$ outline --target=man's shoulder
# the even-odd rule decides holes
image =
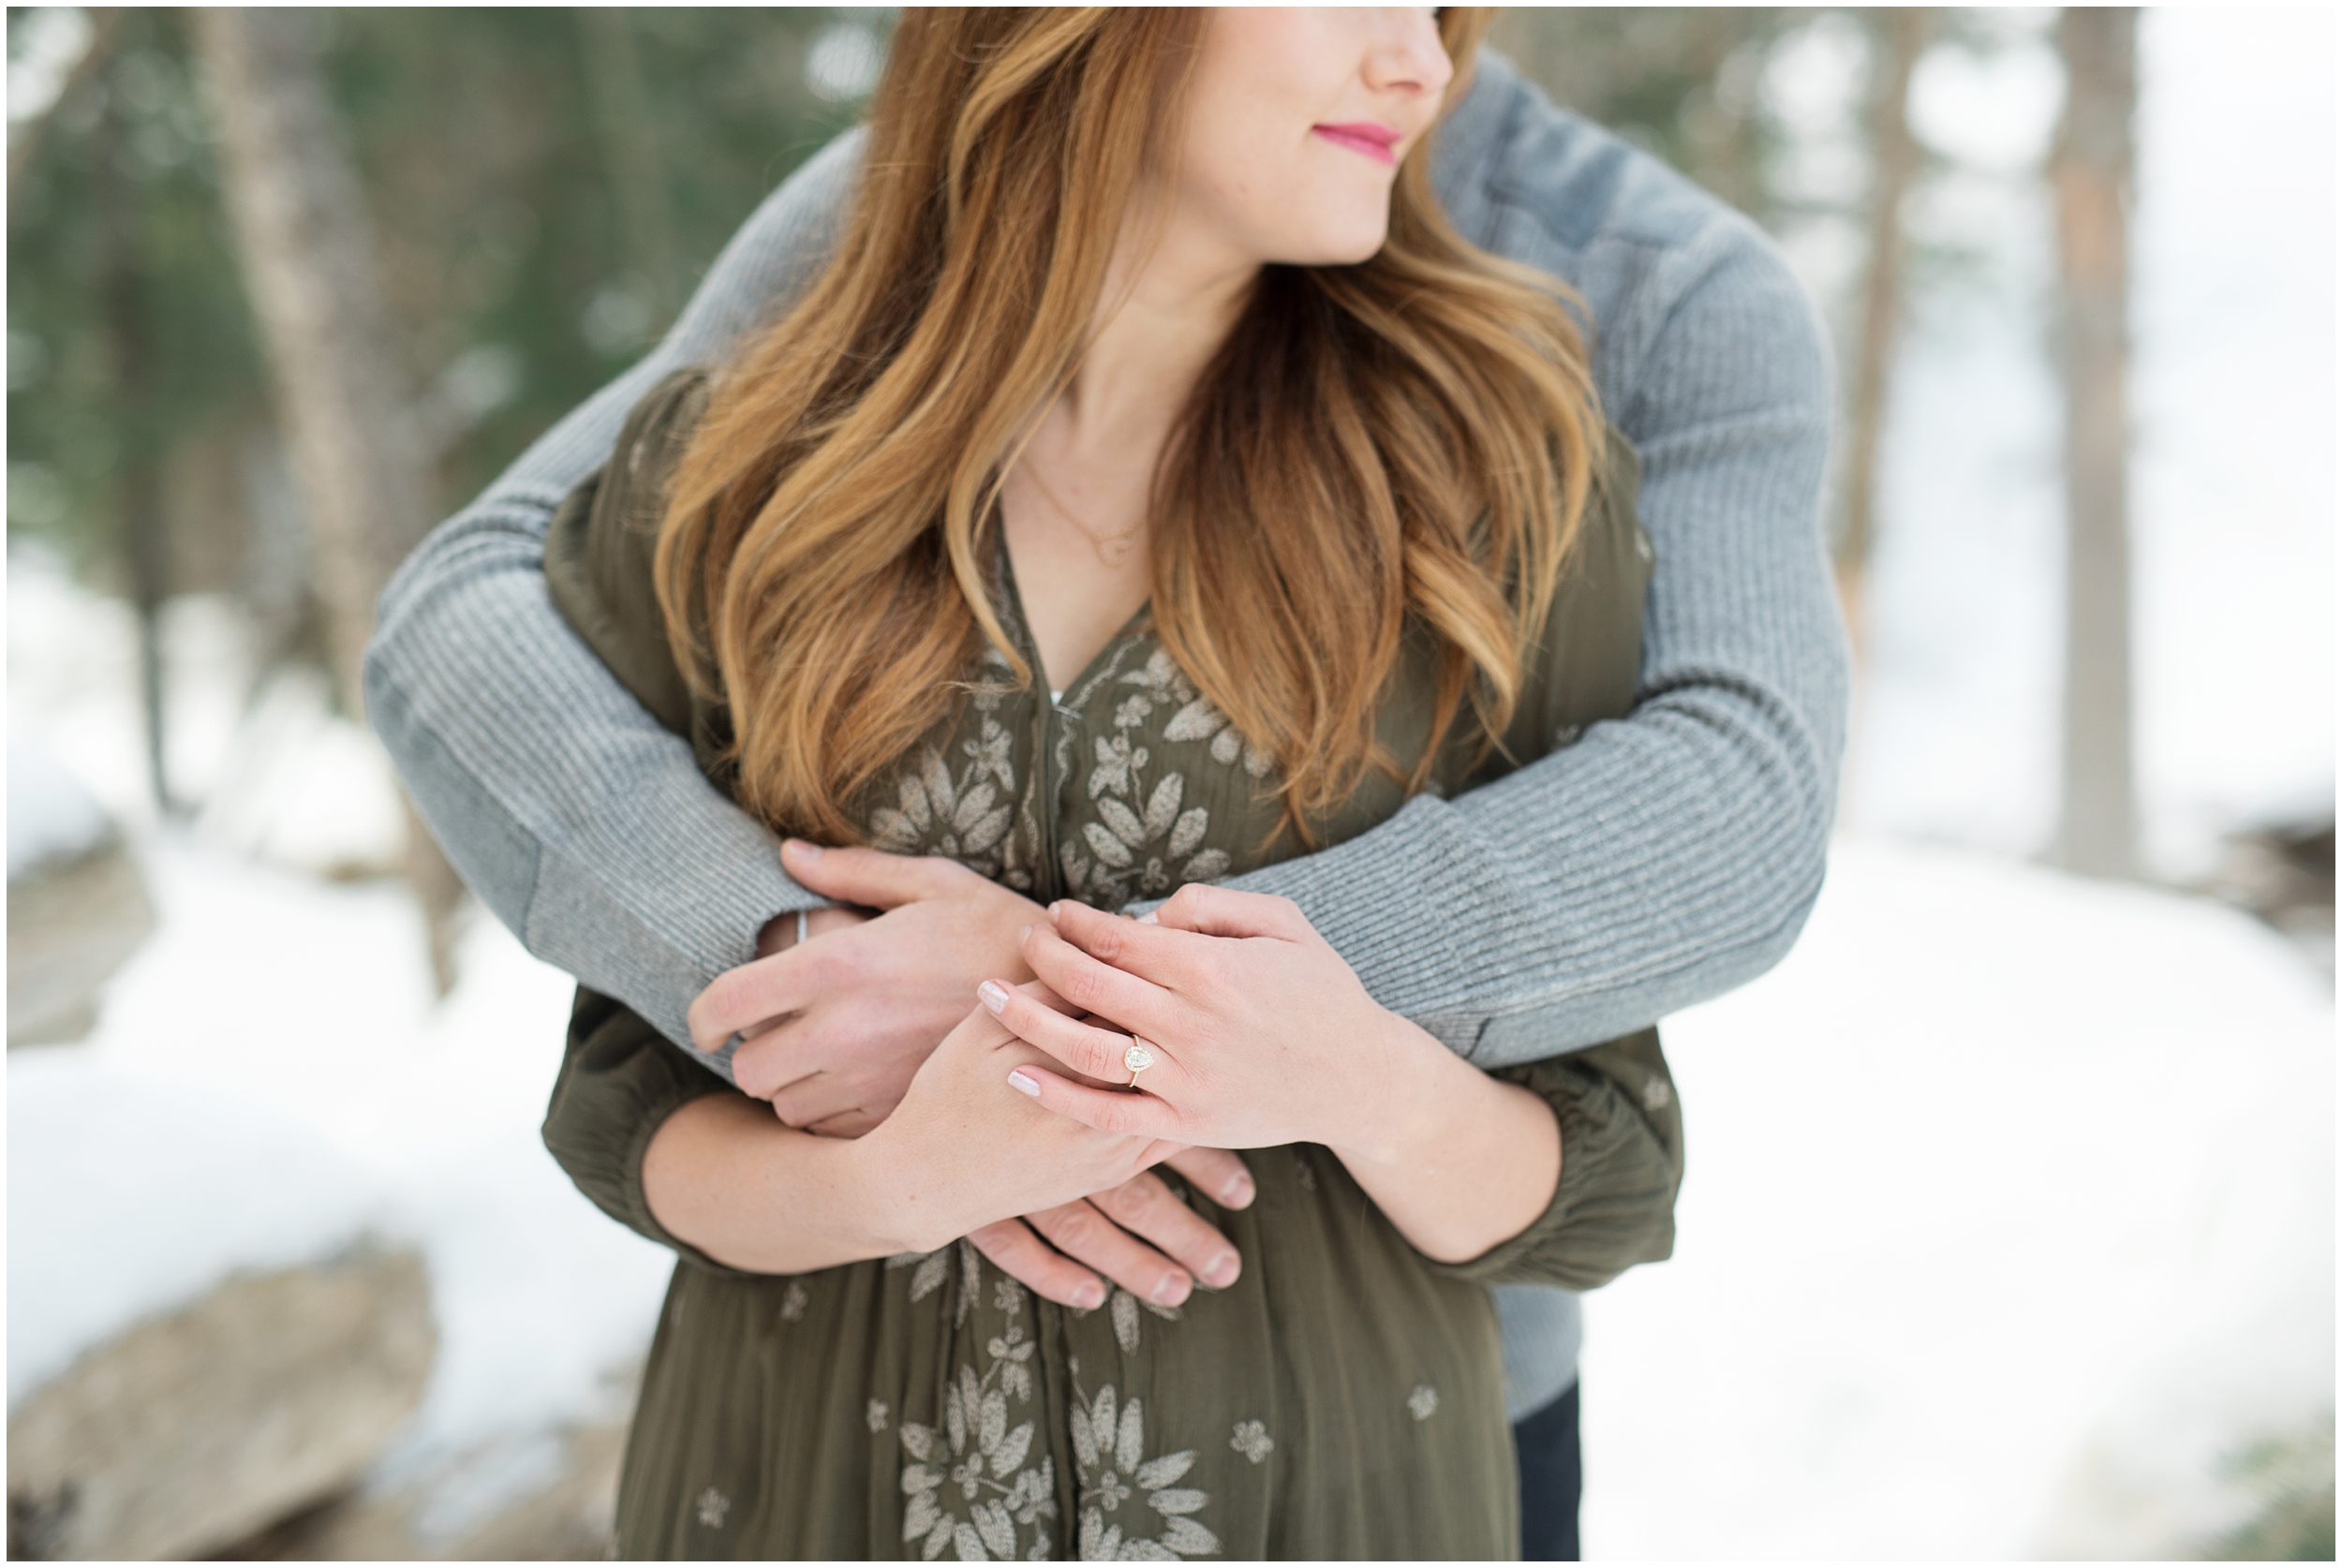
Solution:
[[[1484,248],[1546,272],[1568,284],[1584,305],[1595,341],[1595,377],[1608,405],[1629,411],[1653,378],[1672,384],[1682,357],[1708,358],[1728,338],[1749,394],[1760,381],[1767,394],[1787,402],[1827,401],[1826,354],[1812,303],[1776,246],[1749,217],[1625,139],[1553,104],[1502,56],[1485,56],[1481,79],[1446,126],[1435,176],[1441,197],[1462,233]]]
[[[1607,317],[1665,274],[1684,287],[1720,255],[1771,254],[1770,243],[1746,216],[1640,147],[1575,112],[1556,106],[1501,55],[1482,55],[1474,90],[1445,130],[1436,183],[1452,216],[1465,234],[1487,248],[1549,272],[1585,291],[1597,318]]]

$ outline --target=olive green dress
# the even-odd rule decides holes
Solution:
[[[1468,1265],[1440,1265],[1414,1250],[1323,1146],[1247,1150],[1257,1201],[1240,1212],[1186,1195],[1242,1252],[1240,1280],[1166,1311],[1119,1290],[1088,1313],[1044,1302],[961,1242],[938,1251],[774,1278],[728,1269],[662,1231],[644,1202],[641,1155],[661,1120],[693,1096],[737,1092],[611,999],[581,992],[544,1137],[577,1184],[606,1211],[681,1255],[657,1332],[621,1478],[616,1545],[624,1557],[1107,1560],[1518,1556],[1516,1478],[1490,1284],[1532,1281],[1585,1289],[1669,1251],[1682,1152],[1679,1114],[1654,1031],[1499,1074],[1546,1096],[1561,1120],[1564,1164],[1550,1207],[1524,1233]],[[1071,895],[1110,909],[1296,852],[1264,788],[1271,770],[1169,660],[1142,611],[1057,699],[1011,685],[1005,661],[987,652],[970,698],[857,806],[870,844],[903,854],[943,854],[1042,900]],[[569,498],[555,521],[545,563],[557,603],[617,674],[712,767],[727,722],[719,707],[692,700],[669,656],[648,570],[662,483],[704,401],[705,376],[683,372],[658,387],[630,418],[610,466]],[[1445,748],[1433,787],[1447,793],[1477,786],[1629,709],[1650,550],[1632,514],[1634,456],[1615,438],[1606,484],[1589,515],[1503,747],[1481,762],[1469,734]],[[1381,738],[1399,758],[1419,756],[1431,702],[1430,664],[1417,645],[1381,716]],[[1347,806],[1315,827],[1329,845],[1365,831],[1404,804],[1400,786],[1371,775]],[[1003,622],[1037,671],[1004,548],[996,588]]]

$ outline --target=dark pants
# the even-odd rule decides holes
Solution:
[[[1519,1481],[1522,1561],[1579,1561],[1579,1510],[1583,1487],[1579,1435],[1579,1389],[1575,1383],[1563,1397],[1515,1425],[1513,1430]]]

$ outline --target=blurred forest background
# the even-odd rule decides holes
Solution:
[[[57,1082],[11,1073],[12,1175],[25,1143],[14,1108],[78,1104],[75,1072],[146,1075],[116,968],[232,882],[245,920],[375,942],[411,1035],[417,1115],[434,1102],[426,1064],[474,1047],[489,1028],[539,1035],[508,1071],[519,1115],[550,1086],[561,986],[471,920],[357,722],[353,666],[381,581],[418,538],[658,338],[725,241],[763,196],[856,116],[884,58],[887,9],[496,8],[237,12],[37,7],[8,10],[8,528],[10,584],[10,1040]],[[2205,214],[2140,212],[2157,89],[2137,9],[1657,8],[1510,10],[1492,39],[1558,101],[1648,148],[1765,226],[1813,288],[1836,343],[1845,411],[1829,526],[1861,669],[1847,827],[2204,896],[2247,910],[2315,973],[2332,976],[2332,290],[2309,320],[2252,314],[2332,265],[2332,22],[2240,34],[2234,58],[2322,48],[2305,101],[2276,102],[2308,235],[2163,264],[2163,294],[2142,307],[2140,256]],[[274,1115],[324,1132],[317,1192],[266,1260],[290,1295],[221,1306],[219,1251],[32,1299],[31,1235],[81,1234],[11,1207],[10,1554],[535,1555],[593,1548],[659,1260],[583,1240],[521,1286],[452,1215],[454,1192],[511,1179],[514,1214],[560,1235],[609,1230],[511,1146],[451,1167],[454,1132],[416,1143],[321,1097],[365,1091],[346,1067],[286,1088],[283,1058],[241,1044],[200,1060],[252,1078]],[[2331,1346],[2322,1425],[2256,1427],[2195,1507],[2140,1518],[2053,1489],[2007,1503],[2007,1531],[1908,1549],[1994,1556],[2066,1545],[2332,1556]],[[323,1298],[373,1303],[306,1354],[356,1383],[321,1385],[304,1453],[187,1471],[179,1457],[245,1380],[235,1313],[317,1318]],[[216,1382],[124,1408],[106,1332],[197,1334]],[[532,1373],[485,1323],[528,1309],[571,1310],[563,1285],[620,1276]],[[2282,191],[2277,173],[2213,175],[2172,154],[2194,191]],[[2184,425],[2216,441],[2218,460],[2174,467],[2162,436]],[[348,926],[295,882],[241,881],[232,864],[365,903]],[[2235,472],[2291,440],[2312,473]],[[2264,357],[2246,365],[2205,348],[2208,318]],[[2222,386],[2252,389],[2236,424],[2205,414]],[[184,953],[171,977],[220,971],[226,950]],[[13,1324],[73,1320],[34,1345]]]

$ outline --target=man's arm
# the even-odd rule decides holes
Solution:
[[[1832,403],[1820,328],[1799,284],[1750,224],[1719,207],[1689,240],[1672,246],[1600,332],[1609,415],[1635,442],[1644,468],[1638,511],[1655,550],[1638,704],[1628,719],[1592,726],[1576,744],[1451,802],[1419,797],[1386,824],[1341,846],[1233,880],[1228,886],[1291,896],[1382,1002],[1484,1066],[1527,1061],[1624,1035],[1760,974],[1788,951],[1820,889],[1844,737],[1847,657],[1818,526]]]
[[[831,244],[863,138],[856,132],[834,141],[767,200],[725,249],[660,347],[540,438],[485,494],[427,538],[385,591],[364,675],[368,711],[418,806],[465,880],[533,954],[635,1008],[672,1040],[689,1043],[686,1010],[711,978],[752,956],[758,931],[774,914],[823,903],[783,874],[771,837],[704,778],[686,742],[660,727],[568,627],[550,601],[541,567],[545,528],[565,494],[606,461],[627,412],[665,374],[683,365],[716,363],[811,274]]]
[[[1809,304],[1755,232],[1719,212],[1703,235],[1668,251],[1598,339],[1610,413],[1641,450],[1645,524],[1657,545],[1641,705],[1633,716],[1456,803],[1423,800],[1338,851],[1262,871],[1236,885],[1293,896],[1383,1002],[1483,1063],[1520,1060],[1620,1035],[1752,977],[1786,953],[1818,889],[1842,738],[1845,656],[1819,547],[1818,499],[1828,433],[1827,371]],[[372,714],[424,813],[467,880],[533,952],[634,1007],[671,1039],[689,1044],[687,1007],[710,979],[750,957],[756,932],[773,914],[820,901],[780,874],[765,836],[704,782],[685,747],[626,695],[552,609],[540,570],[544,525],[566,489],[602,461],[630,404],[673,365],[711,360],[801,277],[823,245],[859,139],[847,138],[782,187],[727,250],[666,346],[541,440],[479,502],[434,534],[391,587],[367,676]]]

